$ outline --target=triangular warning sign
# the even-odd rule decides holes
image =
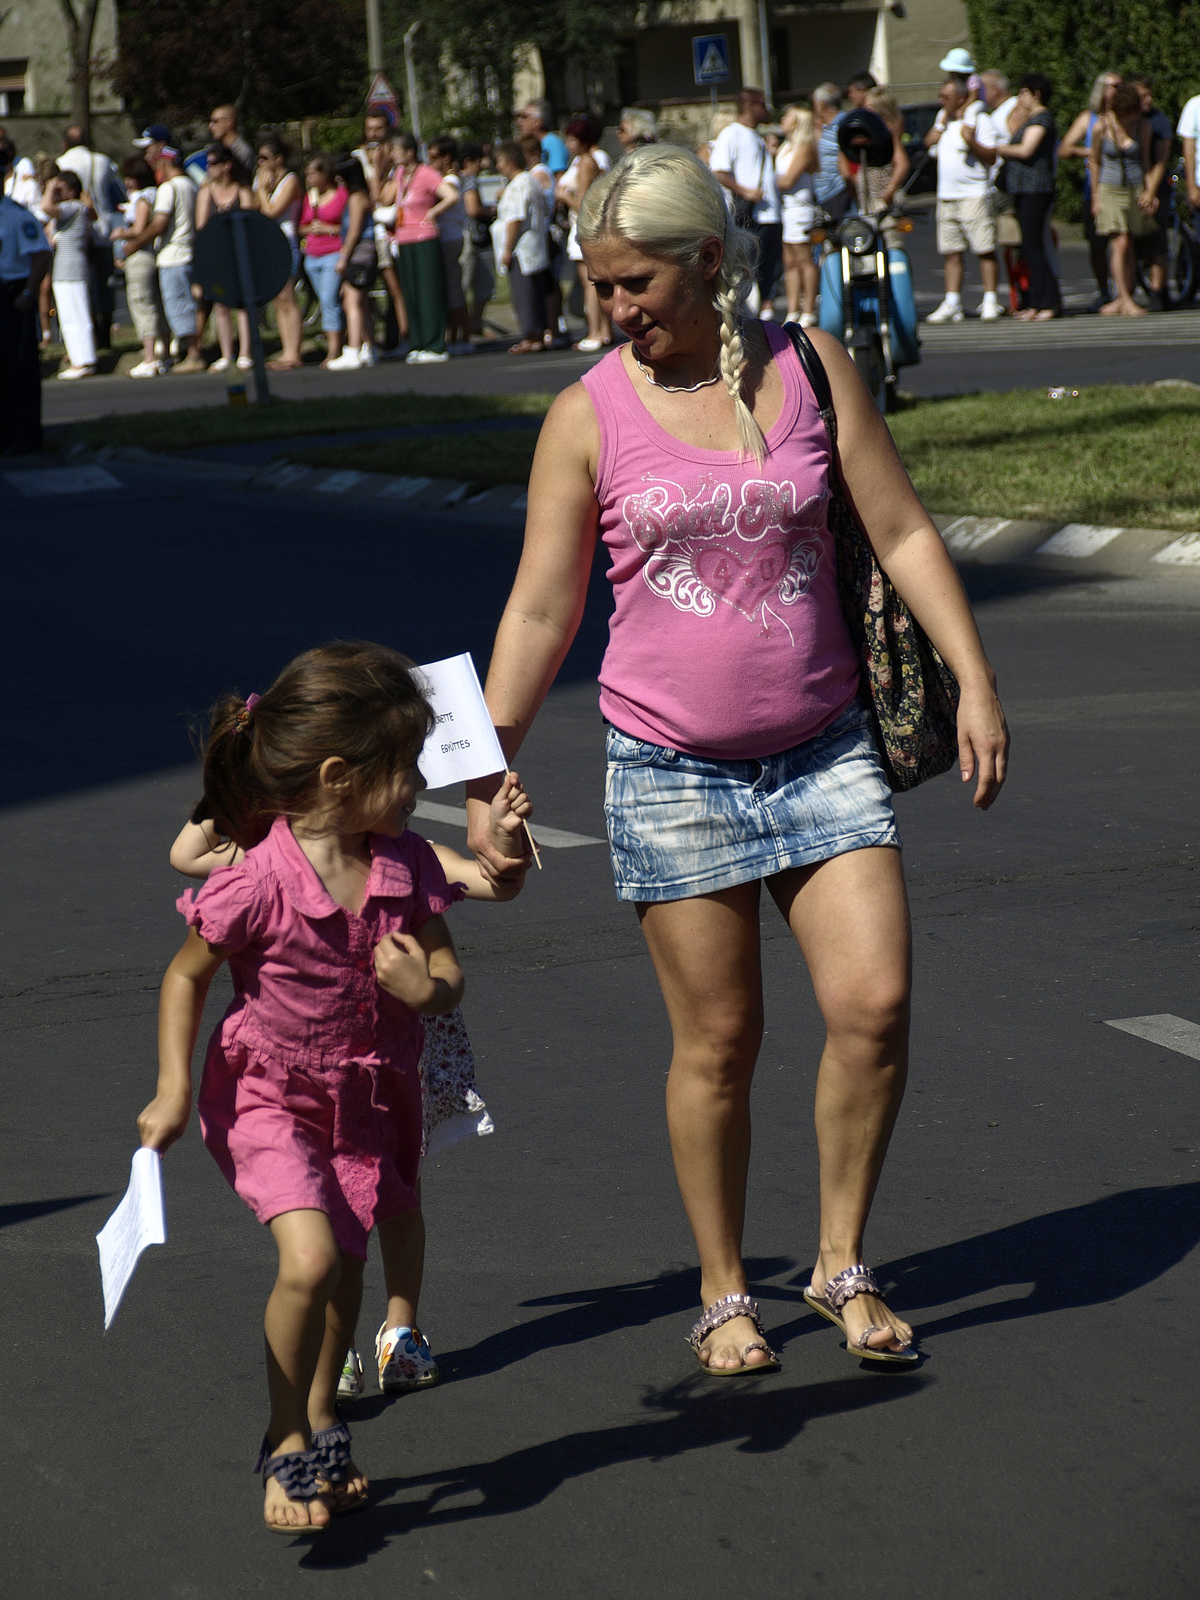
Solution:
[[[726,72],[726,63],[723,55],[715,42],[711,42],[708,47],[700,66],[699,75],[702,79],[712,77],[721,77]]]
[[[377,72],[373,78],[365,102],[369,106],[378,104],[398,106],[398,97],[383,72]]]

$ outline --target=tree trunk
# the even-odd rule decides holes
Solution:
[[[83,130],[84,142],[91,146],[90,119],[90,96],[92,44],[99,0],[83,0],[77,14],[73,0],[60,0],[67,35],[70,66],[71,98],[71,121]]]

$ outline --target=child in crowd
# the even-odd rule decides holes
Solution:
[[[57,373],[58,378],[75,379],[94,375],[96,363],[96,345],[90,298],[90,256],[92,236],[91,225],[96,215],[90,200],[83,195],[82,184],[77,174],[68,171],[56,177],[46,190],[42,205],[53,226],[52,242],[54,253],[51,273],[54,299],[60,328],[69,363]]]
[[[357,1318],[368,1232],[414,1212],[423,1115],[418,1067],[426,1018],[450,1013],[461,999],[463,979],[443,914],[467,890],[449,883],[430,845],[405,829],[424,783],[415,764],[434,719],[406,657],[371,644],[333,644],[297,657],[262,697],[224,696],[214,708],[204,759],[204,795],[214,855],[230,840],[229,864],[179,902],[190,932],[164,978],[160,1010],[160,1065],[156,1096],[138,1118],[143,1144],[162,1151],[182,1135],[190,1113],[192,1051],[208,986],[222,962],[229,959],[235,997],[210,1040],[198,1101],[203,1138],[227,1179],[273,1233],[280,1268],[265,1316],[270,1419],[256,1468],[264,1477],[264,1521],[270,1530],[292,1535],[328,1527],[332,1514],[364,1506],[368,1483],[351,1458],[350,1433],[336,1412],[336,1391]],[[495,846],[523,861],[520,827],[532,808],[512,774],[492,805]]]

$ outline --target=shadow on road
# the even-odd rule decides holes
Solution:
[[[18,1224],[107,1197],[111,1191],[37,1201],[21,1202],[0,1205],[0,1228]]]
[[[648,1420],[570,1434],[487,1461],[411,1477],[375,1479],[372,1485],[372,1506],[363,1514],[334,1524],[302,1558],[301,1567],[326,1569],[360,1565],[398,1536],[450,1524],[518,1513],[542,1502],[571,1479],[623,1463],[664,1460],[729,1443],[746,1453],[777,1452],[792,1443],[810,1421],[900,1399],[926,1386],[929,1380],[912,1374],[902,1383],[872,1381],[868,1374],[805,1386],[782,1387],[777,1379],[739,1379],[734,1386],[716,1385],[698,1374],[660,1391],[649,1391],[641,1402],[645,1410],[661,1414]],[[390,1504],[394,1496],[425,1489],[425,1495]]]

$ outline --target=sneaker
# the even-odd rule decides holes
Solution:
[[[989,321],[998,320],[1004,315],[1004,308],[995,295],[985,297],[981,304],[978,315],[981,321]]]
[[[446,362],[449,358],[445,352],[436,352],[431,350],[419,349],[410,351],[406,358],[406,364],[429,364]]]
[[[56,377],[63,380],[73,380],[95,375],[95,368],[91,366],[69,366],[58,371]]]
[[[776,314],[773,305],[764,305],[760,311],[759,316],[759,320],[765,322],[774,322],[776,319]]]
[[[365,344],[358,348],[360,367],[372,367],[378,363],[378,354],[374,346],[369,344]]]
[[[327,370],[342,371],[350,371],[357,370],[362,365],[358,349],[348,348],[339,356],[324,363]]]
[[[350,1347],[338,1382],[337,1395],[338,1399],[356,1399],[362,1396],[365,1390],[365,1381],[363,1364],[357,1349]]]
[[[212,363],[208,370],[214,373],[221,373],[226,371],[231,367],[232,363],[230,359],[222,356]]]
[[[943,301],[936,310],[926,317],[926,322],[932,324],[959,323],[964,320],[964,313],[960,303],[951,303],[947,301]]]
[[[799,321],[800,326],[804,328],[809,328],[819,326],[819,319],[815,313],[805,312],[800,316]]]
[[[429,1387],[438,1382],[440,1374],[427,1340],[417,1327],[398,1326],[389,1329],[385,1323],[376,1334],[375,1347],[380,1387],[384,1393],[404,1392]]]
[[[128,375],[132,378],[147,378],[162,375],[164,369],[158,361],[150,362],[143,360],[130,369]]]
[[[253,358],[247,355],[243,355],[238,357],[236,364],[239,370],[247,371],[252,369],[254,364]]]
[[[207,364],[201,356],[188,355],[185,359],[176,362],[172,369],[173,373],[201,373],[209,370]]]

